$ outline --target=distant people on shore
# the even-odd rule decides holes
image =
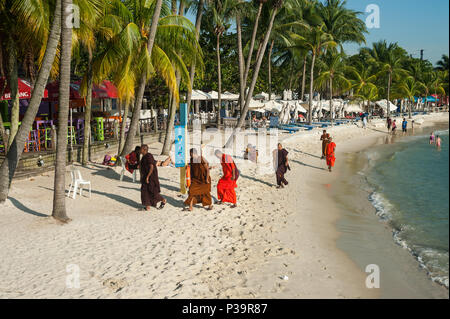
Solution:
[[[329,137],[328,140],[326,152],[326,162],[328,166],[329,172],[333,171],[332,170],[332,167],[334,167],[335,161],[335,153],[336,145],[333,141],[332,137]]]
[[[434,132],[431,132],[429,139],[429,143],[430,145],[435,143],[435,137]]]
[[[277,181],[277,188],[284,188],[283,184],[287,186],[288,185],[288,181],[286,180],[284,176],[288,169],[290,170],[288,159],[288,152],[287,150],[283,148],[281,143],[278,143],[277,165],[276,175]]]
[[[322,154],[321,159],[325,159],[325,155],[327,139],[328,139],[327,135],[326,130],[323,130],[323,134],[321,135],[320,139],[322,142]]]
[[[256,148],[256,147],[249,143],[246,148],[244,154],[244,159],[249,160],[255,163],[257,163],[258,155],[258,151]]]
[[[396,121],[395,119],[392,123],[392,134],[395,134],[396,129],[397,125],[396,126]]]
[[[209,164],[204,157],[198,154],[196,149],[192,148],[190,151],[190,163],[189,163],[191,183],[188,193],[188,198],[185,200],[184,205],[189,207],[188,210],[192,212],[194,204],[201,203],[204,207],[208,205],[208,211],[213,209],[211,193],[211,184],[210,169]]]
[[[388,133],[389,135],[392,124],[392,119],[389,117],[387,117],[387,125]]]
[[[438,134],[436,137],[436,146],[439,151],[441,148],[441,138]]]
[[[363,128],[366,129],[367,127],[367,117],[364,113],[362,121],[363,123]]]
[[[142,158],[139,165],[141,180],[141,197],[142,205],[144,206],[146,211],[149,211],[151,206],[156,207],[157,203],[162,202],[158,208],[158,209],[162,209],[166,203],[166,200],[159,194],[161,193],[157,167],[158,163],[154,158],[152,154],[148,150],[148,145],[145,144],[141,146],[141,150]]]
[[[217,185],[217,193],[219,201],[218,200],[217,204],[221,204],[227,202],[232,204],[232,208],[238,207],[237,206],[236,194],[235,189],[237,186],[236,182],[239,176],[239,172],[231,156],[223,153],[219,150],[215,150],[215,156],[220,160],[223,172],[223,176],[219,181]]]
[[[403,133],[407,133],[407,126],[408,122],[407,122],[406,118],[403,118],[402,125],[402,131]]]

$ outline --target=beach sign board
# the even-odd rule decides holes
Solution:
[[[174,127],[175,140],[175,167],[184,167],[186,164],[186,152],[185,147],[186,141],[185,126],[181,125],[178,125]]]

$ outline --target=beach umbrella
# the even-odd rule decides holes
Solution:
[[[31,99],[31,97],[33,89],[30,83],[27,81],[23,79],[19,78],[18,81],[18,91],[19,99]],[[10,84],[7,84],[1,97],[0,100],[10,100],[11,98],[11,91],[9,85]],[[4,88],[5,84],[5,80],[7,82],[5,77],[0,77],[0,87]],[[48,96],[48,90],[46,89],[45,88],[43,98],[47,98]]]
[[[385,99],[375,102],[377,106],[381,107],[383,110],[387,112],[387,101],[388,100]],[[389,101],[390,112],[396,112],[397,110],[397,106],[392,103],[393,102]]]

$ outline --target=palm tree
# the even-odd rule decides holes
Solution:
[[[34,88],[29,105],[22,121],[22,124],[12,142],[9,151],[0,168],[0,203],[6,201],[12,180],[20,158],[22,154],[25,141],[29,133],[29,129],[32,125],[35,118],[44,93],[45,88],[56,54],[61,32],[61,0],[56,0],[53,4],[53,16],[50,12],[45,14],[40,11],[46,6],[41,6],[45,1],[41,3],[31,2],[28,4],[33,5],[38,4],[38,7],[28,6],[22,6],[14,7],[19,17],[17,23],[24,25],[34,25],[38,31],[42,27],[41,31],[45,40],[44,51]],[[44,22],[43,18],[47,18],[48,22]],[[47,28],[43,27],[47,24]]]
[[[216,36],[216,56],[217,62],[218,84],[218,117],[217,124],[220,125],[221,96],[222,84],[221,68],[220,49],[220,39],[225,31],[229,26],[229,21],[233,4],[231,0],[215,0],[211,2],[211,7],[213,12],[214,26],[214,32]]]
[[[431,91],[434,93],[437,98],[438,94],[445,95],[444,83],[441,80],[437,71],[432,71],[425,74],[424,74],[422,82],[425,92],[425,101],[424,108],[427,107],[428,109],[428,97]]]
[[[198,0],[198,1],[196,8],[196,20],[195,24],[196,36],[196,40],[199,41],[199,36],[200,32],[203,13],[204,12],[205,0]],[[195,71],[196,66],[195,63],[192,63],[190,69],[190,82],[192,86],[194,85],[194,81]],[[193,87],[187,91],[187,100],[188,110],[190,107],[191,103],[192,91]],[[193,3],[188,7],[192,8],[196,5],[194,5],[197,1],[193,1]]]
[[[249,105],[252,98],[253,93],[256,83],[260,69],[261,65],[271,33],[275,17],[280,9],[283,5],[283,0],[273,0],[271,4],[272,9],[268,27],[265,34],[264,39],[261,45],[261,49],[258,55],[257,54],[257,59],[248,93],[247,93],[244,107],[242,113],[234,130],[227,142],[225,147],[229,147],[233,142],[235,138],[237,130],[240,130],[245,121],[245,118],[248,112]]]
[[[406,76],[407,72],[402,68],[402,64],[405,58],[404,50],[399,47],[397,43],[391,43],[388,45],[385,40],[380,42],[374,43],[372,49],[365,49],[362,51],[369,55],[369,62],[376,64],[379,69],[378,76],[387,75],[387,101],[390,101],[390,94],[392,82],[394,80],[396,80],[402,76]],[[387,114],[390,115],[390,105],[391,104],[387,103]]]
[[[404,98],[404,97],[408,98],[408,102],[409,118],[412,119],[411,109],[414,102],[414,96],[419,95],[426,90],[425,85],[421,82],[415,79],[411,76],[408,76],[405,80],[397,82],[394,88],[394,95],[399,98]]]
[[[72,0],[62,0],[61,7],[61,45],[60,68],[59,94],[58,109],[57,151],[55,168],[54,187],[53,206],[52,217],[62,222],[67,222],[71,220],[66,215],[65,198],[65,180],[66,164],[67,142],[67,134],[69,106],[70,78],[72,39],[72,26],[68,24],[71,10],[69,8],[72,4]]]
[[[307,35],[306,39],[294,33],[290,37],[296,42],[300,42],[300,45],[308,47],[311,53],[312,57],[311,65],[310,70],[310,81],[308,121],[310,125],[312,122],[312,104],[314,89],[314,71],[316,58],[320,57],[323,49],[332,47],[336,46],[336,42],[333,39],[331,35],[323,31],[324,24],[320,25],[311,27],[311,32]]]
[[[343,53],[339,53],[333,50],[329,50],[322,60],[318,60],[321,70],[320,76],[316,79],[318,85],[324,88],[328,87],[330,94],[330,110],[331,116],[334,112],[332,100],[334,91],[333,90],[334,85],[338,88],[342,90],[347,90],[351,88],[351,83],[346,77],[345,72],[346,68],[345,61],[345,56]],[[333,123],[333,116],[331,117],[331,123]]]
[[[449,70],[450,68],[449,62],[449,58],[448,55],[443,54],[441,59],[435,64],[437,65],[436,70],[442,71]]]

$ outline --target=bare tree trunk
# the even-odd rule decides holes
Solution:
[[[314,89],[313,91],[314,79],[314,68],[316,56],[316,54],[314,50],[312,52],[312,58],[310,76],[310,82],[309,101],[308,121],[309,125],[313,124],[312,123],[312,105],[313,95]]]
[[[137,128],[139,123],[141,107],[147,81],[146,74],[142,74],[140,80],[138,89],[135,100],[135,105],[129,130],[125,144],[122,151],[121,156],[124,156],[129,153],[132,149],[134,138],[136,134]],[[162,3],[162,0],[156,0],[155,8],[154,13],[152,17],[152,21],[148,38],[147,49],[151,58],[152,51],[155,39],[157,28],[159,21]]]
[[[216,54],[217,62],[218,82],[218,108],[217,125],[219,126],[221,121],[221,117],[220,113],[222,105],[221,104],[221,73],[220,54],[220,34],[219,32],[216,36]]]
[[[47,43],[45,52],[41,67],[39,71],[37,79],[28,108],[22,121],[22,125],[19,129],[12,143],[9,151],[0,168],[0,203],[4,202],[7,198],[12,180],[20,158],[24,148],[24,144],[37,113],[54,60],[61,32],[61,0],[57,0],[52,25]]]
[[[69,107],[70,81],[71,56],[72,40],[72,27],[67,25],[71,10],[68,9],[72,4],[72,0],[62,0],[61,14],[62,18],[61,31],[60,75],[59,89],[58,114],[57,146],[54,185],[53,209],[52,216],[56,219],[62,222],[67,222],[71,220],[66,215],[65,196],[65,182],[66,164],[67,142],[67,134]]]
[[[268,75],[269,93],[269,100],[271,100],[272,91],[271,84],[271,60],[272,52],[274,44],[274,40],[272,40],[269,50],[268,59]]]
[[[332,101],[333,95],[333,77],[331,77],[330,80],[330,118],[331,126],[333,126],[333,105]]]
[[[226,144],[225,147],[230,147],[234,140],[237,131],[242,127],[245,122],[245,118],[248,112],[250,102],[256,83],[260,69],[262,61],[271,33],[275,17],[279,9],[274,8],[271,14],[270,20],[267,31],[265,35],[260,55],[258,56],[256,65],[253,74],[252,81],[250,85],[245,104],[243,111],[235,128],[232,135],[231,135]]]
[[[242,46],[242,30],[240,14],[238,13],[237,12],[236,19],[236,23],[238,47],[238,53],[239,75],[240,86],[239,103],[239,109],[242,113],[242,111],[245,101],[245,90],[246,84],[244,80],[244,58]]]
[[[123,114],[121,126],[120,131],[119,143],[118,150],[118,154],[122,154],[123,147],[125,139],[126,124],[127,122],[130,104],[130,102],[129,101],[125,101],[124,108],[124,114]]]
[[[91,128],[90,124],[91,118],[92,96],[93,83],[92,56],[92,50],[88,47],[88,58],[87,85],[87,90],[86,103],[84,121],[84,133],[82,165],[85,166],[87,165],[89,158],[89,150],[90,140]]]
[[[170,102],[168,122],[167,124],[166,133],[162,150],[161,155],[169,155],[170,150],[172,145],[172,140],[173,140],[172,136],[174,131],[174,124],[175,116],[177,108],[177,101],[175,96],[175,92],[172,92]],[[181,76],[179,72],[177,71],[175,72],[177,85],[177,90],[179,90],[179,85],[181,80]]]
[[[195,29],[196,27],[196,36],[197,42],[199,39],[199,33],[200,31],[203,12],[204,0],[199,0],[197,11]],[[192,94],[192,89],[195,89],[194,88],[195,67],[196,69],[195,62],[191,64],[190,71],[190,77],[191,87],[192,88],[188,89],[187,96],[187,102],[188,110],[190,109]]]
[[[388,80],[387,97],[387,115],[389,118],[390,114],[390,95],[391,79],[391,73],[389,73]]]
[[[302,84],[301,93],[301,100],[304,100],[304,94],[306,82],[306,70],[307,60],[307,56],[305,55],[303,66]]]
[[[9,149],[16,134],[18,130],[19,124],[19,113],[20,109],[19,100],[18,77],[17,49],[14,41],[11,34],[8,38],[8,68],[7,66],[8,74],[8,80],[11,92],[11,100],[12,104],[11,115],[11,124],[9,137],[8,144],[8,149]]]
[[[244,74],[244,81],[246,87],[252,58],[253,51],[257,33],[259,21],[261,14],[263,3],[264,2],[260,1],[258,11],[255,19],[253,31],[251,40],[245,69]]]

